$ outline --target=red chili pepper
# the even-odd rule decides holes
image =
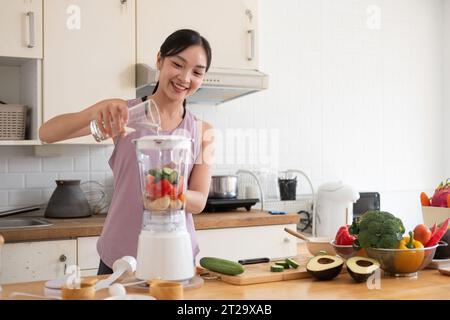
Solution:
[[[352,245],[355,240],[356,240],[356,237],[349,234],[349,226],[343,226],[341,227],[340,227],[336,235],[335,242],[338,245]]]
[[[441,226],[432,236],[425,246],[426,247],[428,247],[436,245],[440,240],[446,232],[448,228],[450,222],[450,218],[447,218]]]

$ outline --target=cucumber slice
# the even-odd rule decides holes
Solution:
[[[284,269],[289,269],[290,267],[290,265],[285,261],[278,261],[280,262],[275,262],[275,265],[279,265],[284,267]]]
[[[275,264],[273,265],[271,265],[270,270],[272,272],[280,272],[284,271],[284,266]]]
[[[155,178],[155,182],[159,182],[157,181],[161,180],[162,176],[162,171],[158,169],[150,169],[149,172],[149,174],[153,176]]]
[[[285,260],[288,265],[293,268],[297,269],[299,266],[299,264],[297,262],[290,258],[286,258],[286,260]]]
[[[169,175],[168,179],[171,184],[176,184],[178,180],[178,174],[174,169],[173,172]]]
[[[164,167],[162,170],[162,173],[167,176],[170,176],[171,174],[174,170],[168,167]]]

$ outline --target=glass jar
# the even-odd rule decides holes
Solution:
[[[148,99],[128,109],[128,121],[126,127],[133,130],[150,130],[155,131],[158,135],[160,130],[161,125],[161,121],[158,107],[152,99]],[[104,134],[100,129],[95,119],[90,122],[90,127],[91,133],[96,141],[100,142],[109,138],[109,136]],[[112,131],[114,136],[118,134],[115,123],[111,122]]]

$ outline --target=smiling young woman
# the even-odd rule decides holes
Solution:
[[[186,109],[186,98],[198,90],[211,63],[211,49],[207,40],[194,30],[184,29],[173,32],[164,42],[156,58],[156,64],[159,71],[159,80],[151,96],[132,100],[114,99],[103,100],[79,112],[57,116],[43,124],[39,130],[40,140],[49,143],[90,134],[89,123],[95,119],[101,132],[114,139],[115,147],[109,161],[114,177],[114,192],[108,214],[97,247],[101,260],[98,274],[111,273],[111,267],[115,260],[127,255],[136,257],[138,238],[142,222],[143,207],[135,149],[132,140],[156,133],[144,129],[125,135],[124,127],[128,118],[128,109],[147,99],[155,101],[159,109],[161,118],[161,133],[165,135],[182,134],[193,140],[189,170],[188,189],[186,196],[186,218],[187,228],[190,233],[194,256],[199,252],[192,216],[202,211],[207,200],[211,178],[211,159],[207,159],[213,152],[213,141],[211,133],[211,125],[198,119]],[[111,122],[117,124],[116,131],[112,129]]]

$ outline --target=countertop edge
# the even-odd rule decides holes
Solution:
[[[48,219],[53,225],[44,227],[5,229],[0,230],[0,234],[4,237],[6,243],[30,241],[47,241],[65,239],[71,239],[81,237],[93,237],[101,234],[106,217],[106,215],[98,215],[87,218],[67,219]],[[197,215],[193,215],[195,230],[201,230],[246,227],[267,226],[274,225],[297,224],[299,220],[299,216],[295,213],[291,213],[284,215],[272,215],[265,211],[256,210],[246,211],[237,210],[232,212],[204,213]],[[22,218],[27,215],[21,215]]]

